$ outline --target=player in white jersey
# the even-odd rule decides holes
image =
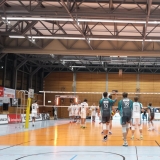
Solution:
[[[75,122],[77,122],[78,124],[79,118],[79,107],[77,103],[75,103]]]
[[[97,107],[96,108],[95,103],[92,103],[94,104],[90,107],[92,119],[92,122],[95,122],[96,111]]]
[[[79,100],[77,105],[78,113],[77,119],[77,123],[80,123],[81,119],[81,111],[80,113],[81,107],[81,100]]]
[[[81,103],[80,111],[81,115],[80,113],[81,117],[81,128],[85,129],[86,128],[85,125],[86,118],[87,114],[88,106],[87,99],[84,99],[84,102]]]
[[[138,97],[134,97],[133,107],[132,114],[132,134],[131,138],[133,141],[134,137],[134,134],[136,125],[138,125],[140,134],[140,138],[142,141],[143,137],[142,132],[141,117],[142,104],[138,102]]]
[[[32,125],[34,128],[35,118],[36,118],[38,113],[39,113],[39,107],[37,103],[37,101],[35,101],[32,105]]]
[[[71,102],[70,106],[68,108],[69,113],[70,123],[72,123],[73,115],[73,103]]]

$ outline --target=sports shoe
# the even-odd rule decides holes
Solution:
[[[131,138],[131,140],[134,140],[134,135],[132,135]]]
[[[101,134],[103,135],[104,132],[102,130]]]
[[[123,146],[128,146],[128,145],[127,141],[124,141]]]
[[[113,132],[109,131],[109,135],[112,135],[112,133]]]
[[[143,140],[143,135],[140,135],[140,140]]]
[[[149,128],[148,131],[151,131],[153,129]]]
[[[152,130],[155,130],[153,126]]]
[[[108,137],[107,135],[103,137],[103,140],[104,142],[107,141]]]

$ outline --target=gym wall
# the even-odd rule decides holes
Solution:
[[[122,76],[117,75],[119,74],[94,73],[76,73],[76,74],[71,72],[54,72],[50,74],[44,79],[44,90],[47,91],[61,91],[68,92],[66,91],[87,92],[102,92],[106,91],[110,92],[113,90],[118,90],[118,92],[146,92],[150,93],[155,92],[159,92],[160,90],[160,75],[156,74],[124,74],[123,72]],[[148,103],[152,102],[153,106],[160,106],[160,104],[159,99],[160,95],[144,94],[146,95],[138,95],[139,97],[140,102],[143,103],[143,107],[147,107]],[[103,95],[93,94],[78,94],[79,98],[82,102],[85,98],[88,100],[88,104],[91,105],[94,103],[97,105],[102,96]],[[61,118],[67,118],[68,116],[68,112],[67,108],[59,108],[58,112],[58,116]],[[52,100],[52,102],[54,102],[55,96],[55,94],[46,94],[46,102],[45,100],[46,105],[48,104],[48,100]],[[69,100],[65,99],[64,98],[63,106],[68,105],[70,104]],[[122,95],[118,95],[118,100],[117,102],[121,99]],[[129,95],[129,98],[133,99],[135,95]],[[74,77],[73,73],[76,77],[74,83]],[[53,110],[50,108],[48,108],[48,110]],[[117,106],[117,103],[114,105]]]

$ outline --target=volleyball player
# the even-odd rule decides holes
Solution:
[[[103,98],[100,100],[99,105],[101,112],[102,117],[103,129],[103,135],[104,133],[103,141],[106,141],[108,137],[109,126],[111,115],[112,108],[113,104],[115,101],[109,98],[107,98],[108,93],[106,92],[103,93],[104,98]]]
[[[78,112],[77,123],[80,123],[81,119],[81,111],[80,113],[81,105],[81,100],[79,100],[77,106]]]
[[[148,116],[148,120],[149,130],[148,128],[149,131],[154,130],[154,126],[153,122],[155,113],[155,109],[152,107],[152,103],[149,103],[148,110],[147,108]]]
[[[35,117],[36,119],[38,112],[39,114],[39,107],[36,100],[32,105],[32,125],[34,128],[35,122]]]
[[[81,117],[81,128],[85,129],[87,127],[85,125],[87,113],[88,106],[87,99],[84,99],[84,102],[81,103],[80,111],[81,115],[80,113]]]
[[[99,118],[99,124],[103,123],[102,122],[102,117],[101,110],[98,114]],[[102,133],[103,135],[103,130]]]
[[[71,101],[69,108],[68,106],[68,109],[69,113],[70,123],[72,123],[73,115],[73,106],[72,108],[73,104]]]
[[[123,99],[119,101],[118,105],[118,109],[121,117],[120,121],[121,120],[122,129],[124,144],[123,142],[123,146],[128,146],[127,140],[127,136],[129,128],[129,124],[131,120],[132,115],[133,101],[128,98],[126,97],[128,97],[128,93],[125,92],[122,94],[123,98]]]
[[[77,107],[76,103],[73,103],[72,108],[72,113],[73,123],[77,122],[76,121],[76,114],[75,116],[76,112],[76,105]]]
[[[116,99],[112,105],[112,109],[110,122],[109,129],[109,133],[111,136],[112,132],[112,124],[113,116],[114,116],[116,112],[114,108],[113,107],[113,106],[116,101]],[[112,99],[112,95],[109,95],[109,98]]]
[[[96,108],[95,103],[92,103],[94,104],[90,107],[92,119],[92,122],[95,122],[96,110],[97,106]]]
[[[132,134],[131,138],[133,141],[134,137],[134,134],[136,125],[138,125],[140,134],[140,138],[142,141],[143,137],[142,132],[141,117],[142,104],[138,102],[138,97],[134,97],[133,107],[132,114]]]
[[[78,122],[79,118],[79,107],[77,103],[75,103],[75,122]]]

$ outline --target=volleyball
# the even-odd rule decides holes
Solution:
[[[114,111],[112,111],[111,114],[113,116],[117,113]]]

